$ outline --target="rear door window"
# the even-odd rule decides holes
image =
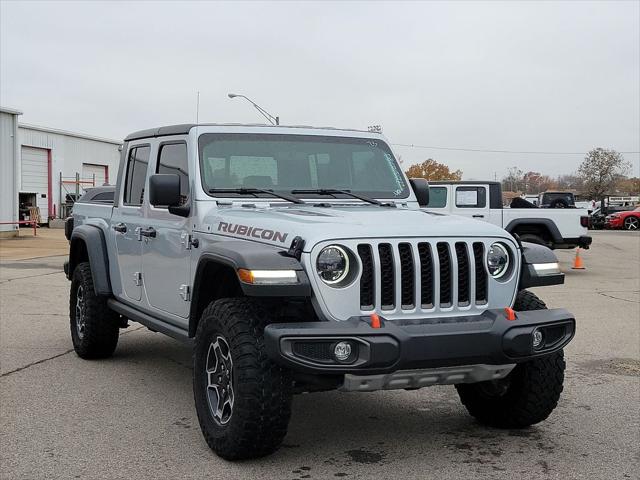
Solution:
[[[486,207],[486,187],[464,186],[462,187],[456,187],[456,195],[455,197],[456,207],[461,208],[482,208]]]
[[[128,158],[123,199],[124,205],[135,206],[140,206],[143,201],[147,170],[150,153],[150,146],[135,146],[130,149]]]

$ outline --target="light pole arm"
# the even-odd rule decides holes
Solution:
[[[254,106],[260,113],[263,116],[273,125],[279,125],[279,117],[275,117],[270,114],[265,110],[250,99],[244,95],[234,95],[232,96],[230,95],[231,98],[238,97],[244,98],[246,100]]]

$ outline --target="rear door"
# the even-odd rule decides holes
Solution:
[[[120,197],[113,211],[110,234],[114,237],[114,241],[117,251],[117,259],[123,296],[130,301],[140,302],[142,297],[142,245],[140,232],[143,220],[143,214],[142,207],[145,194],[147,172],[151,150],[151,145],[147,143],[129,144],[127,160],[121,181]]]
[[[487,185],[453,185],[452,213],[488,222],[491,221],[489,206]]]
[[[142,242],[142,265],[144,277],[144,288],[150,307],[185,319],[184,322],[178,319],[179,326],[186,327],[190,304],[190,258],[191,246],[189,240],[191,232],[189,219],[169,213],[167,207],[153,207],[146,201],[145,215],[143,228],[144,236]],[[157,154],[153,163],[154,173],[165,174],[177,174],[180,178],[182,205],[188,205],[190,201],[190,189],[186,140],[173,138],[163,141],[159,144]]]

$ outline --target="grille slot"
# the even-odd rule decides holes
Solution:
[[[466,243],[460,242],[456,242],[455,247],[458,269],[458,304],[461,306],[468,306],[470,303],[470,271],[469,260]]]
[[[429,309],[433,308],[434,302],[433,298],[434,294],[433,269],[433,264],[431,248],[428,243],[418,243],[418,251],[420,260],[421,296],[421,304],[422,308]]]
[[[373,259],[371,247],[370,245],[360,244],[362,245],[358,245],[358,253],[362,263],[362,273],[360,283],[360,304],[362,310],[373,310],[375,301],[374,288],[374,280]]]
[[[440,267],[440,306],[446,308],[451,306],[452,298],[452,276],[451,259],[449,249],[449,245],[440,241],[437,245],[437,250]]]
[[[398,246],[401,271],[401,307],[404,309],[412,309],[414,306],[415,284],[415,277],[413,257],[412,248],[410,244],[406,243],[400,243]]]
[[[378,251],[380,259],[381,281],[381,306],[382,310],[392,310],[395,306],[395,289],[394,266],[394,262],[392,248],[390,244],[380,244],[378,247]]]
[[[484,267],[484,245],[480,242],[473,243],[473,247],[475,266],[475,273],[476,303],[481,304],[487,303],[487,273]]]

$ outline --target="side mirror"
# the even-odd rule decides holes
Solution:
[[[156,207],[168,207],[179,206],[180,202],[180,177],[176,174],[155,174],[150,177],[149,192],[149,198],[150,204]]]
[[[429,202],[429,185],[427,180],[422,178],[412,178],[408,180],[417,198],[418,203],[420,207],[424,207],[428,206]]]

